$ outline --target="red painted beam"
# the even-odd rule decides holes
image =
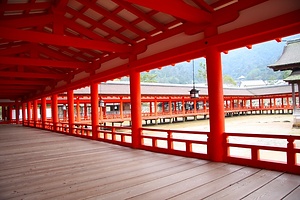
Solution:
[[[128,52],[132,50],[131,46],[120,44],[116,44],[111,42],[91,40],[83,39],[74,37],[59,35],[52,34],[39,32],[26,30],[22,30],[4,27],[0,27],[0,37],[3,38],[13,40],[22,40],[31,42],[51,44],[61,46],[69,46],[79,48],[100,50],[112,52]]]
[[[64,23],[66,27],[68,27],[73,30],[81,34],[82,35],[84,35],[89,38],[92,39],[100,41],[106,41],[107,43],[106,39],[105,39],[92,31],[91,30],[86,28],[82,26],[77,23],[76,23],[72,20],[68,19],[64,17],[64,18],[61,19]]]
[[[43,54],[52,58],[59,60],[69,61],[73,61],[74,59],[66,55],[61,53],[58,51],[56,51],[45,46],[39,45],[32,45],[32,48],[34,48],[41,54]]]
[[[5,71],[0,73],[0,77],[4,77],[25,78],[30,78],[30,79],[34,78],[43,79],[41,78],[50,79],[62,79],[66,77],[66,75],[62,74],[54,74],[38,73],[21,72],[7,72]]]
[[[138,17],[139,19],[143,20],[151,25],[156,28],[162,30],[163,30],[167,27],[165,27],[161,24],[156,21],[148,15],[150,13],[147,13],[147,15],[135,7],[131,5],[131,4],[122,0],[113,0],[113,2],[114,2],[120,6],[121,6]]]
[[[29,10],[35,10],[48,9],[53,5],[49,2],[43,2],[39,3],[33,3],[35,4],[29,3],[22,3],[8,4],[4,4],[2,3],[0,7],[0,12],[11,11]]]
[[[9,80],[5,80],[1,79],[0,81],[0,85],[33,85],[33,86],[37,85],[41,86],[42,85],[48,85],[49,83],[49,81],[33,80],[13,80],[15,79]]]
[[[23,16],[19,18],[15,18],[11,19],[0,20],[0,26],[10,27],[15,28],[29,27],[40,26],[53,22],[53,15],[51,14],[46,14],[48,15],[36,16],[29,16],[27,17]]]
[[[133,41],[127,37],[123,35],[104,25],[103,24],[96,21],[79,12],[75,11],[75,10],[68,7],[66,8],[66,12],[67,12],[73,15],[75,19],[78,18],[79,18],[86,22],[90,24],[94,27],[98,28],[111,35],[111,37],[114,36],[121,40],[122,40],[128,43],[133,43]],[[110,36],[106,36],[106,38],[110,38]]]
[[[34,90],[39,89],[40,86],[39,85],[33,86],[35,85],[11,85],[9,86],[9,90]],[[1,91],[7,89],[8,89],[8,87],[5,85],[0,85],[0,89]]]
[[[17,54],[23,53],[29,51],[29,45],[20,45],[22,46],[13,47],[5,49],[1,49],[0,52],[0,56],[12,55]]]
[[[204,9],[209,12],[212,13],[214,11],[212,7],[209,5],[203,0],[194,0],[194,1],[200,8]]]
[[[102,8],[101,7],[96,5],[96,4],[89,1],[81,0],[76,0],[78,1],[99,13],[104,16],[105,16],[106,19],[109,19],[119,24],[123,27],[125,27],[129,30],[143,37],[148,37],[148,35],[143,31],[137,28],[129,23],[125,20],[119,17],[118,17],[111,12],[108,11]]]
[[[4,56],[0,57],[0,64],[14,65],[18,65],[37,66],[44,66],[60,68],[83,68],[88,66],[89,64],[82,62],[63,61],[51,60],[46,59],[30,58],[12,57],[7,57]]]
[[[166,13],[171,15],[185,20],[193,23],[200,24],[207,24],[211,22],[212,20],[212,16],[211,14],[200,9],[198,9],[185,3],[181,0],[162,0],[164,1],[158,0],[145,1],[143,0],[127,0],[125,1],[129,2],[156,10],[161,12]]]

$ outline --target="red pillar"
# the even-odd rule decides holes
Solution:
[[[99,118],[98,111],[99,113],[98,106],[98,100],[99,102],[98,95],[98,83],[92,83],[91,86],[91,114],[92,132],[92,139],[95,139],[95,141],[98,137],[98,132]]]
[[[76,104],[76,108],[77,116],[76,121],[79,122],[81,121],[80,110],[80,104],[79,97],[77,97]]]
[[[37,100],[34,100],[33,103],[33,111],[32,109],[33,114],[34,126],[35,128],[38,120],[37,102]]]
[[[15,103],[15,107],[16,113],[15,111],[16,115],[16,124],[19,124],[19,120],[20,106],[18,101],[16,99]]]
[[[41,114],[42,124],[42,128],[45,129],[46,123],[46,99],[44,96],[41,100]]]
[[[87,105],[88,104],[84,103],[84,120],[87,120],[88,116],[87,111],[88,113],[87,109]]]
[[[32,105],[31,102],[28,102],[27,105],[27,115],[28,127],[30,125],[30,121],[32,118],[31,113],[31,109]]]
[[[58,96],[59,95],[55,94],[53,96],[52,94],[51,101],[52,99],[51,109],[53,128],[54,131],[57,131],[58,114]]]
[[[141,143],[140,134],[140,129],[142,126],[141,106],[141,94],[140,77],[140,73],[135,71],[131,71],[130,76],[130,92],[131,110],[132,130],[132,146],[133,148],[137,148],[139,147]]]
[[[8,112],[9,118],[10,123],[12,123],[12,117],[13,105],[10,104],[8,107],[8,110],[9,114]]]
[[[208,136],[208,154],[209,158],[213,161],[222,161],[225,155],[224,146],[224,134],[225,128],[224,105],[223,88],[222,73],[221,58],[220,51],[219,53],[215,47],[211,47],[207,49],[206,53],[207,73],[208,83],[209,105],[210,127],[210,132]]]
[[[26,115],[25,111],[26,113],[25,109],[26,105],[23,101],[22,106],[22,123],[24,127],[24,123],[26,119]]]
[[[69,130],[69,134],[73,134],[73,125],[75,121],[74,118],[74,92],[73,90],[69,90],[67,93],[68,103],[68,118]]]
[[[123,111],[123,99],[124,98],[120,97],[120,117],[122,120],[124,116]]]
[[[2,121],[5,121],[5,118],[6,108],[3,104],[2,106]]]

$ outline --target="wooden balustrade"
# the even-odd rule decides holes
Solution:
[[[284,171],[293,173],[300,174],[300,136],[283,135],[259,134],[232,133],[225,133],[225,144],[224,148],[228,151],[225,161],[231,163],[242,165],[247,165],[255,167],[263,168],[280,171]],[[259,141],[265,140],[266,141],[263,143]]]
[[[208,159],[207,152],[207,132],[186,131],[174,130],[167,130],[147,128],[141,128],[141,149],[164,153],[192,157],[206,159]]]
[[[300,174],[300,136],[265,134],[228,133],[224,133],[224,146],[226,154],[224,157],[224,162],[255,167]],[[163,153],[199,158],[204,159],[208,159],[207,148],[207,138],[208,132],[177,130],[167,130],[148,128],[140,128],[140,149]],[[132,147],[132,142],[131,127],[107,126],[98,126],[96,140],[124,146]],[[69,133],[69,124],[65,122],[59,122],[55,124],[50,121],[45,121],[45,129],[75,136],[92,139],[92,129],[90,124],[78,123],[73,124],[73,133]],[[24,125],[33,127],[42,128],[41,122],[30,120],[24,121]]]

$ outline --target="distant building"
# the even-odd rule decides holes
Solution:
[[[267,86],[266,82],[262,80],[242,80],[240,83],[240,87],[243,88],[254,87]]]
[[[269,68],[271,68],[275,71],[279,71],[292,70],[292,72],[289,77],[283,80],[285,81],[292,85],[292,94],[294,113],[294,126],[300,127],[300,107],[296,107],[297,103],[295,102],[300,102],[300,95],[299,93],[297,98],[295,92],[295,86],[299,91],[300,87],[300,39],[298,39],[294,40],[288,41],[286,46],[285,47],[281,56],[277,62],[271,65],[269,65]]]

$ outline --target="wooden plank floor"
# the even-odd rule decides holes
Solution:
[[[203,160],[160,154],[117,146],[90,140],[73,137],[42,130],[14,125],[0,125],[0,199],[92,199],[171,199],[276,199],[300,199],[300,176],[278,172],[222,163],[216,163]]]

